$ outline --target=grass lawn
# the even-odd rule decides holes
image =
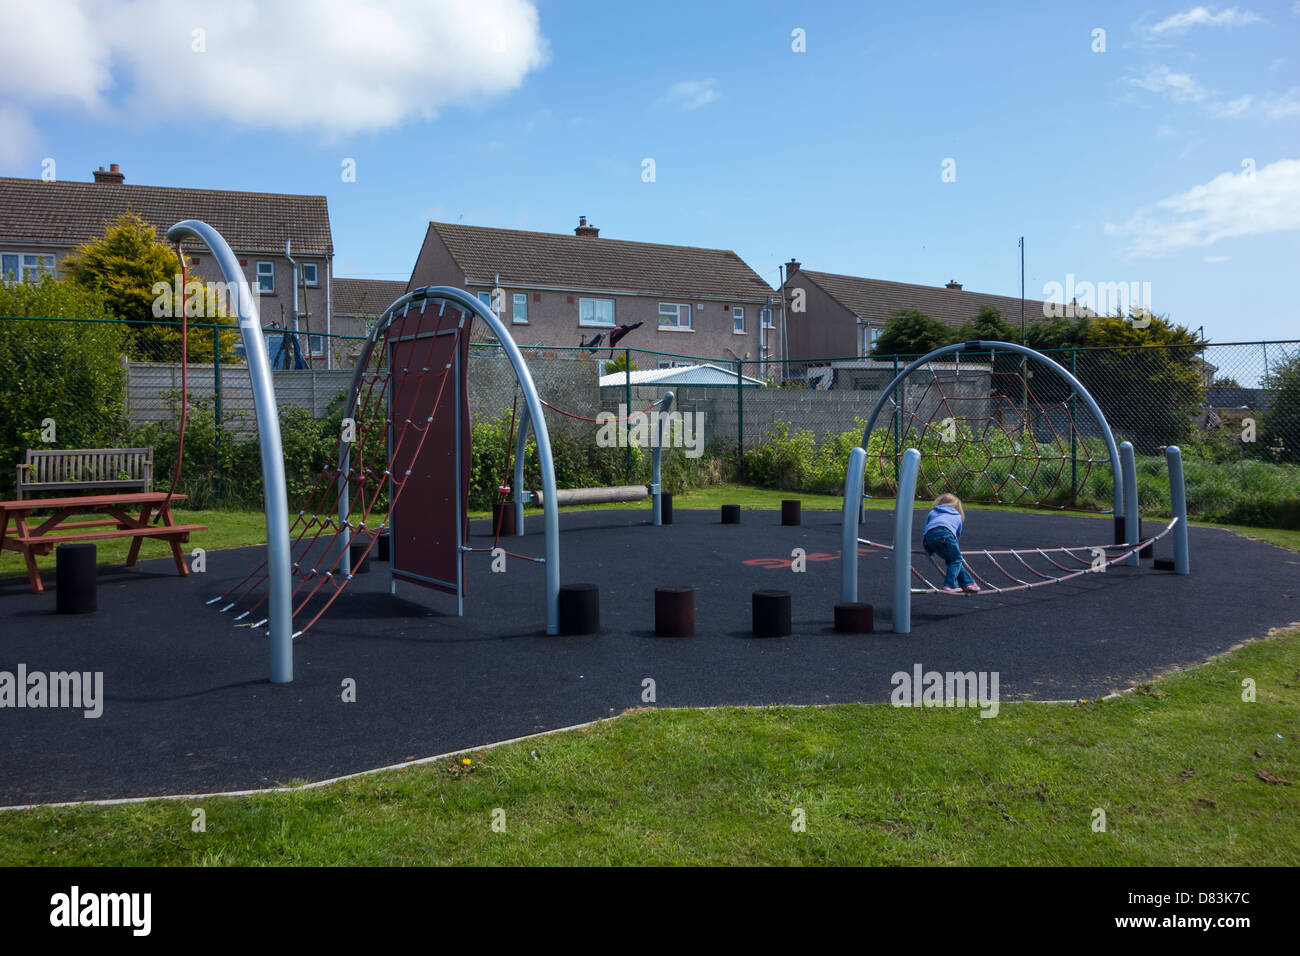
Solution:
[[[643,710],[581,729],[308,790],[243,797],[15,811],[0,814],[0,865],[501,864],[695,864],[1300,865],[1300,628],[1248,645],[1205,666],[1167,676],[1122,697],[1069,704],[1006,703],[992,720],[965,709],[894,708],[886,704],[698,710]],[[191,832],[192,810],[206,813],[206,833]],[[1255,681],[1257,700],[1242,702],[1243,679]],[[805,833],[792,828],[799,810],[807,821]]]

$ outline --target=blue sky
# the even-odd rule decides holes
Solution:
[[[0,3],[0,174],[36,177],[51,158],[61,179],[87,180],[93,168],[117,161],[131,183],[324,194],[330,205],[338,274],[405,279],[431,219],[560,233],[586,214],[605,237],[734,249],[772,285],[791,256],[811,269],[1014,295],[1019,293],[1019,236],[1026,237],[1026,295],[1041,298],[1048,283],[1150,283],[1151,308],[1220,342],[1300,337],[1300,2],[1197,4],[891,4],[522,2],[246,2],[98,3],[52,0],[35,6]],[[340,175],[347,159],[355,160],[355,183]]]

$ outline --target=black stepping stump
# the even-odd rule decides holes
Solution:
[[[377,561],[386,562],[390,561],[390,537],[388,532],[379,534],[377,542]]]
[[[759,590],[752,593],[752,634],[756,637],[777,637],[788,636],[792,633],[791,614],[791,597],[789,591],[777,590]]]
[[[352,542],[349,547],[351,571],[353,575],[369,573],[369,556],[366,552],[368,542],[363,540]]]
[[[494,537],[509,537],[516,535],[515,507],[511,502],[499,502],[493,508],[493,531]]]
[[[801,523],[801,500],[783,500],[781,504],[781,524],[784,526],[799,526]]]
[[[673,516],[672,503],[673,497],[671,493],[660,493],[660,503],[661,525],[671,525]]]
[[[62,614],[76,614],[94,612],[97,608],[96,573],[96,545],[92,543],[71,543],[56,546],[56,612]]]
[[[695,635],[694,602],[695,589],[687,586],[656,587],[654,594],[655,635],[665,637],[690,637]]]
[[[1113,516],[1114,539],[1114,544],[1123,544],[1127,543],[1126,521],[1124,517],[1119,515]]]
[[[874,613],[872,604],[856,602],[836,603],[834,610],[834,628],[837,632],[846,633],[866,634],[874,632]]]
[[[558,597],[559,632],[565,635],[586,635],[596,633],[600,626],[599,603],[599,590],[596,584],[583,583],[561,586]]]
[[[740,505],[721,505],[721,523],[725,525],[736,525],[740,524]]]
[[[1148,544],[1139,551],[1138,555],[1140,559],[1151,559],[1154,555],[1154,544]]]
[[[1174,559],[1154,558],[1154,569],[1160,571],[1175,571],[1176,567]]]

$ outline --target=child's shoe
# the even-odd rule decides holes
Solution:
[[[942,590],[944,593],[957,595],[962,593],[961,589],[954,587],[943,587]]]
[[[962,591],[963,590],[967,593],[979,593],[981,589],[978,584],[972,583],[963,587]]]

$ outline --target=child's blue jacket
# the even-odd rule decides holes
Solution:
[[[954,506],[948,505],[940,505],[931,510],[927,517],[923,532],[922,538],[935,528],[941,528],[951,531],[955,537],[960,538],[963,522],[960,514]]]

